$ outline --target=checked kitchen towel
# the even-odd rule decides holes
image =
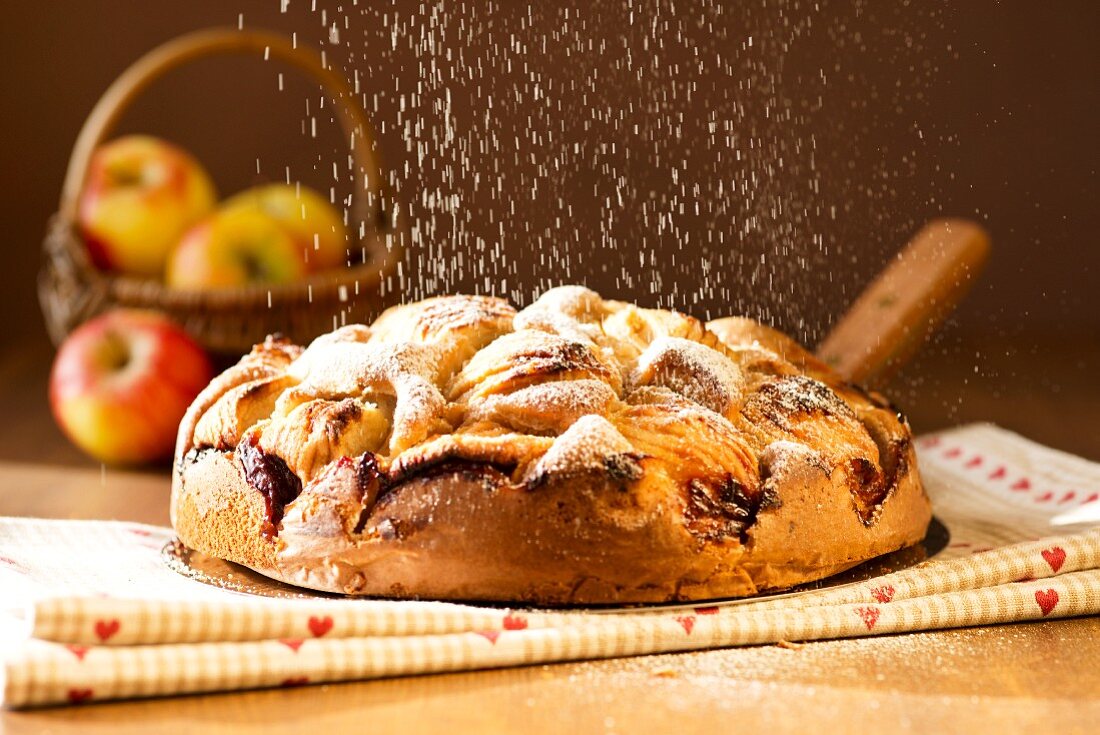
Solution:
[[[178,574],[166,566],[161,551],[172,538],[170,529],[120,523],[0,519],[0,589],[6,590],[0,627],[4,707],[18,707],[334,681],[792,641],[872,635],[1038,619],[1100,614],[1100,465],[1037,445],[996,427],[975,424],[919,439],[920,467],[939,519],[951,534],[946,547],[922,564],[861,582],[751,601],[610,611],[523,610],[429,602],[338,599],[306,595],[298,599],[268,599],[214,587]]]

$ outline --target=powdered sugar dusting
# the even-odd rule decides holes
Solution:
[[[455,401],[470,401],[482,396],[511,392],[530,384],[561,380],[594,379],[607,381],[617,393],[621,388],[621,370],[587,340],[578,341],[540,330],[520,330],[501,337],[474,355],[452,382],[447,392]]]
[[[298,392],[320,396],[360,396],[375,393],[396,398],[389,450],[395,453],[426,438],[444,414],[446,401],[434,382],[437,370],[438,350],[433,345],[377,340],[364,343],[340,342],[323,342],[311,346],[291,367],[291,371],[299,374],[301,382],[297,387]]]
[[[854,411],[827,386],[819,381],[804,375],[795,375],[781,378],[764,383],[759,389],[757,396],[779,409],[782,414],[789,415],[804,413],[829,414],[854,417]]]
[[[781,440],[770,443],[760,455],[759,462],[762,470],[766,469],[771,476],[780,477],[787,475],[792,471],[810,466],[823,466],[823,460],[814,450],[802,444],[785,440]]]
[[[727,349],[697,321],[685,315],[604,300],[584,287],[554,288],[520,313],[500,299],[462,296],[436,298],[390,309],[371,326],[348,325],[316,340],[285,371],[295,382],[281,395],[265,431],[281,425],[299,407],[318,401],[357,401],[357,416],[369,417],[371,426],[384,425],[390,433],[381,440],[362,437],[378,449],[384,462],[434,442],[441,455],[465,457],[477,447],[478,456],[497,457],[490,445],[510,444],[516,451],[500,453],[513,460],[517,451],[532,452],[517,462],[527,474],[601,467],[617,476],[630,476],[636,467],[622,459],[637,452],[623,432],[655,450],[681,440],[665,436],[671,421],[702,421],[720,436],[736,434],[752,444],[784,437],[753,433],[744,412],[751,405],[765,408],[764,416],[807,414],[855,415],[827,385],[802,375],[776,377],[776,371],[741,367],[737,346]],[[289,448],[282,453],[293,464],[297,456],[293,432],[280,431]],[[299,444],[309,445],[316,426],[303,422]],[[327,422],[324,429],[338,434],[348,428]],[[682,457],[685,450],[672,448],[668,457]],[[342,407],[340,416],[350,416],[351,409]],[[623,422],[634,422],[631,434]]]
[[[512,305],[502,299],[479,296],[457,295],[429,299],[417,303],[393,307],[379,316],[372,328],[386,339],[415,341],[427,343],[440,343],[454,340],[456,335],[487,330],[495,335],[511,330],[511,322],[516,313]]]
[[[599,333],[599,326],[583,324],[561,313],[543,309],[528,309],[520,313],[515,320],[515,326],[517,330],[529,330],[540,331],[558,335],[572,340],[591,344],[595,344]]]
[[[535,466],[532,475],[538,477],[555,473],[574,472],[580,470],[602,470],[633,453],[634,449],[628,440],[603,416],[589,415],[578,420],[558,438]]]
[[[637,367],[632,374],[630,382],[632,386],[657,385],[666,386],[718,414],[725,415],[735,408],[739,400],[742,377],[737,365],[719,351],[693,341],[674,337],[660,337],[652,342],[639,358]]]
[[[529,307],[520,314],[517,328],[521,328],[522,320],[526,314],[545,312],[557,313],[581,322],[590,322],[599,321],[606,312],[605,302],[595,291],[579,286],[561,286],[546,291]]]
[[[604,415],[618,397],[606,382],[595,380],[576,380],[548,382],[532,385],[509,394],[493,396],[472,405],[467,420],[486,420],[538,433],[549,432],[559,434],[586,415]]]

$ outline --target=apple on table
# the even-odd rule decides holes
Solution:
[[[133,135],[116,139],[96,150],[92,157],[78,209],[78,224],[93,264],[101,270],[158,278],[162,276],[168,255],[184,232],[212,211],[216,203],[216,193],[210,178],[200,163],[187,152],[167,142],[148,136]]]
[[[65,340],[56,356],[50,376],[49,399],[56,420],[70,440],[89,455],[109,464],[134,464],[171,457],[178,427],[189,405],[213,377],[213,368],[204,351],[176,324],[158,312],[121,309],[101,315],[80,326]]]

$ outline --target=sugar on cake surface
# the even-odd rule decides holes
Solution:
[[[344,326],[300,349],[270,340],[217,379],[196,402],[181,428],[172,513],[184,541],[287,581],[334,591],[463,599],[522,599],[549,603],[688,599],[745,594],[816,578],[920,539],[929,518],[928,505],[915,470],[908,426],[885,401],[843,381],[787,337],[742,318],[704,323],[683,314],[610,301],[581,286],[554,289],[520,312],[501,299],[471,296],[441,297],[390,309],[371,325]],[[272,493],[256,467],[276,468],[291,486]]]

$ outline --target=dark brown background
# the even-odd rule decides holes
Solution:
[[[932,347],[896,381],[894,390],[921,430],[963,420],[991,419],[1027,434],[1031,414],[1073,406],[1065,431],[1041,439],[1100,459],[1099,412],[1094,346],[1100,341],[1100,254],[1096,205],[1100,5],[1092,2],[840,3],[759,2],[709,6],[704,13],[652,12],[606,2],[565,11],[448,2],[446,15],[413,1],[351,9],[349,1],[293,0],[282,14],[279,0],[7,3],[1,29],[0,200],[5,228],[1,350],[35,353],[46,349],[33,286],[45,222],[55,209],[70,146],[98,95],[130,61],[159,42],[196,27],[237,24],[294,31],[303,43],[322,44],[335,64],[360,73],[400,199],[411,208],[421,248],[406,261],[416,295],[454,289],[489,291],[524,300],[551,283],[578,279],[611,295],[673,305],[705,316],[736,311],[759,316],[813,344],[854,295],[921,222],[939,215],[975,216],[994,234],[995,254],[984,279]],[[290,173],[325,189],[340,142],[322,115],[318,140],[302,135],[317,90],[288,74],[286,91],[276,92],[276,70],[258,61],[204,61],[163,81],[127,118],[124,129],[161,134],[193,150],[210,168],[224,193]],[[700,185],[701,214],[675,217],[676,227],[655,232],[655,218],[682,189],[670,179],[672,167],[681,181]],[[717,159],[708,123],[730,124],[746,159]],[[730,68],[691,69],[696,52],[725,57]],[[425,192],[459,197],[457,212],[444,211]],[[341,24],[340,44],[329,43],[321,12]],[[733,195],[727,185],[756,176],[754,185]],[[541,108],[532,91],[536,82],[554,104]],[[576,40],[594,40],[594,51],[566,50]],[[448,118],[455,136],[448,142],[436,135]],[[338,5],[353,11],[344,28]]]

